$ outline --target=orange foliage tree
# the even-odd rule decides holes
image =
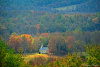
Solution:
[[[34,14],[34,10],[30,10],[32,11],[30,12]]]
[[[45,38],[49,36],[49,34],[47,33],[42,33],[41,36],[45,37]]]
[[[71,48],[71,46],[75,41],[75,37],[73,36],[67,36],[67,38],[68,48]]]
[[[14,36],[12,35],[9,40],[8,42],[8,46],[15,49],[16,52],[18,52],[20,47],[21,47],[21,38],[18,36]]]
[[[39,37],[42,45],[46,47],[47,46],[50,39],[51,38],[48,33],[42,33],[40,37]]]
[[[57,52],[56,43],[56,38],[54,37],[52,37],[49,42],[48,44],[49,52],[50,53],[56,53]]]
[[[52,53],[61,54],[62,51],[64,53],[66,50],[65,38],[62,36],[55,36],[57,37],[52,37],[49,42],[48,44],[49,52]]]
[[[21,37],[22,41],[22,45],[23,45],[25,51],[28,50],[31,52],[34,48],[34,40],[31,35],[27,34],[22,34]],[[27,49],[27,47],[28,47],[28,48]]]
[[[8,46],[15,49],[15,50],[17,53],[20,47],[21,47],[25,54],[26,51],[31,52],[32,52],[32,51],[34,48],[34,40],[31,35],[27,34],[23,34],[19,36],[17,36],[11,35],[11,36],[8,42]]]
[[[97,17],[95,18],[93,18],[92,21],[96,24],[98,24],[99,21]]]
[[[93,18],[92,20],[95,24],[95,26],[96,24],[95,29],[96,27],[99,32],[100,26],[99,20],[100,18],[96,17],[97,18]]]

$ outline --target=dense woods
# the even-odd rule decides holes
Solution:
[[[51,32],[49,33],[56,32],[60,32],[73,31],[77,30],[76,31],[80,30],[78,31],[99,31],[100,29],[100,13],[88,14],[75,14],[69,15],[67,14],[63,15],[59,13],[58,14],[54,14],[41,11],[37,12],[34,12],[34,13],[30,11],[27,11],[27,12],[19,14],[19,12],[15,13],[13,13],[9,15],[9,13],[8,13],[6,18],[4,15],[0,16],[1,21],[0,22],[1,25],[0,26],[2,32],[0,33],[3,34],[3,32],[9,32],[10,34],[14,32],[20,34],[30,34],[34,35],[38,33],[37,32],[41,34],[42,33],[46,33]],[[38,26],[35,25],[39,24],[38,25]],[[38,27],[39,25],[39,29]],[[15,14],[17,15],[14,15]]]
[[[80,52],[86,51],[83,47],[89,43],[91,43],[95,44],[95,43],[99,44],[100,43],[99,39],[100,41],[100,13],[88,14],[74,14],[70,15],[66,14],[63,15],[59,13],[55,14],[51,13],[49,13],[42,11],[37,12],[33,10],[29,11],[27,11],[24,13],[19,14],[19,12],[14,13],[9,15],[8,13],[6,18],[4,15],[0,16],[1,19],[0,24],[0,34],[2,37],[6,42],[10,48],[14,48],[17,53],[20,47],[21,47],[24,52],[25,53],[34,52],[38,52],[39,49],[41,45],[42,43],[42,45],[47,47],[48,45],[49,51],[50,52],[56,54],[61,54],[59,53],[66,54],[69,52],[71,52],[76,51],[74,52],[82,51]]]
[[[0,3],[0,67],[100,67],[100,8],[99,10],[100,5],[100,1],[98,0],[1,0]],[[43,48],[47,49],[47,54],[42,54],[39,50]]]

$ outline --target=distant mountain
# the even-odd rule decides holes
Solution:
[[[100,8],[99,10],[100,6],[100,0],[86,0],[88,1],[80,4],[78,4],[67,6],[56,8],[55,9],[61,12],[65,12],[63,13],[70,12],[100,12]]]
[[[100,11],[99,6],[100,8],[100,0],[0,0],[0,10],[29,10],[40,11],[44,11],[56,13],[57,12],[62,12],[60,13],[64,12],[66,13],[67,12],[99,12]]]
[[[76,11],[85,12],[99,12],[100,10],[100,0],[89,0],[88,2],[81,4],[77,5]]]

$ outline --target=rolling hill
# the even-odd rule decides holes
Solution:
[[[27,10],[42,11],[44,11],[54,13],[58,13],[58,12],[62,13],[65,12],[63,13],[70,12],[99,12],[100,11],[99,6],[100,8],[100,0],[1,0],[0,3],[0,10],[25,10],[23,11]]]

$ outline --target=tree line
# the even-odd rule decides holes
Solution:
[[[95,43],[99,44],[100,43],[99,39],[100,41],[100,32],[98,31],[93,32],[87,31],[88,32],[77,31],[73,31],[71,32],[67,31],[64,33],[59,32],[49,33],[41,33],[43,34],[36,33],[39,35],[34,36],[27,34],[23,34],[19,35],[15,33],[12,33],[12,34],[7,42],[7,44],[9,47],[10,48],[14,48],[17,53],[18,53],[20,46],[23,51],[23,53],[28,53],[39,52],[39,50],[42,44],[44,47],[48,47],[49,51],[49,53],[64,55],[68,53],[69,51],[70,53],[77,52],[81,52],[81,53],[86,51],[85,46],[86,46],[90,43],[95,44]]]

